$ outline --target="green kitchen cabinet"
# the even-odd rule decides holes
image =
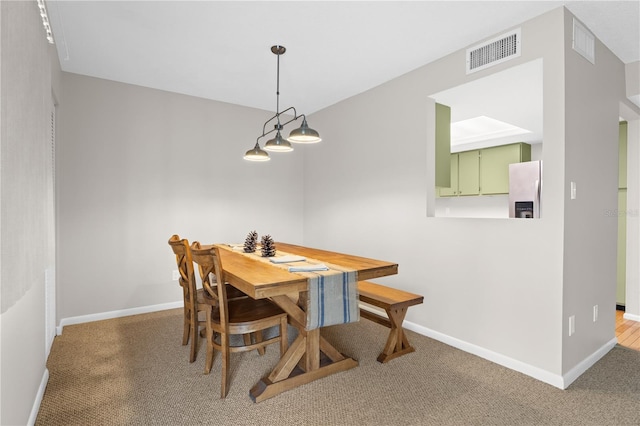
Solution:
[[[463,196],[509,194],[509,164],[513,163],[531,161],[531,145],[524,143],[515,143],[476,150],[464,151],[450,155],[451,187],[438,187],[438,193],[439,197]]]
[[[451,178],[453,175],[450,168],[452,163],[451,156],[451,139],[450,135],[451,123],[451,110],[448,106],[436,103],[435,138],[435,187],[451,188]]]
[[[438,187],[438,195],[441,197],[447,197],[465,195],[479,195],[479,150],[452,153],[450,157],[451,181],[451,187]]]
[[[458,195],[458,153],[450,154],[450,187],[438,187],[438,196],[442,197],[453,196]]]
[[[480,169],[479,152],[478,150],[458,152],[458,195],[464,196],[480,194],[479,177]]]
[[[509,164],[523,162],[531,161],[531,145],[523,143],[511,144],[487,148],[480,150],[480,165],[479,169],[480,175],[480,193],[484,195],[499,194],[507,194],[509,191]]]

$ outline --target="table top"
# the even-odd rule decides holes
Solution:
[[[220,258],[226,275],[225,280],[255,299],[264,298],[308,290],[308,279],[303,275],[287,271],[286,269],[276,267],[233,250],[228,246],[220,244]],[[325,250],[317,249],[291,244],[275,242],[277,251],[302,256],[354,270],[358,272],[358,280],[367,280],[379,277],[397,274],[399,264]]]

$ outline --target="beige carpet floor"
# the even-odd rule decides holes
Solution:
[[[387,328],[368,321],[326,328],[323,333],[340,351],[359,360],[360,367],[316,381],[257,404],[250,400],[248,390],[274,366],[278,358],[278,346],[270,346],[262,358],[255,351],[231,355],[232,381],[228,398],[220,400],[220,357],[216,357],[211,375],[203,375],[204,351],[202,347],[194,364],[188,362],[189,346],[181,346],[181,310],[172,310],[65,327],[63,334],[55,338],[48,364],[50,376],[36,425],[362,425],[640,425],[640,352],[617,346],[564,391],[415,333],[407,332],[417,351],[383,365],[375,360],[386,340]]]

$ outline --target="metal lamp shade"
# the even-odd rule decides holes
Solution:
[[[265,151],[276,152],[289,152],[293,150],[292,146],[291,146],[290,142],[282,137],[279,129],[274,139],[272,139],[266,142],[264,149]]]
[[[299,129],[294,129],[290,134],[288,138],[288,142],[299,143],[305,143],[307,144],[320,142],[322,140],[319,135],[318,132],[313,129],[309,128],[305,117]]]
[[[261,149],[258,143],[256,143],[255,147],[245,153],[244,159],[250,161],[269,161],[270,159],[268,153]]]

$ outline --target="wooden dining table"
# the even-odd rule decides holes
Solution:
[[[250,391],[250,396],[254,402],[259,402],[318,379],[356,367],[358,362],[338,351],[322,336],[321,328],[307,330],[307,314],[304,303],[308,296],[309,280],[305,275],[289,271],[247,256],[227,244],[217,244],[225,276],[225,280],[254,299],[268,298],[282,308],[289,315],[289,323],[298,330],[298,335],[270,373],[259,381]],[[298,245],[276,242],[277,252],[301,256],[356,271],[358,280],[368,280],[398,273],[398,263],[378,260],[325,250],[311,248]]]

